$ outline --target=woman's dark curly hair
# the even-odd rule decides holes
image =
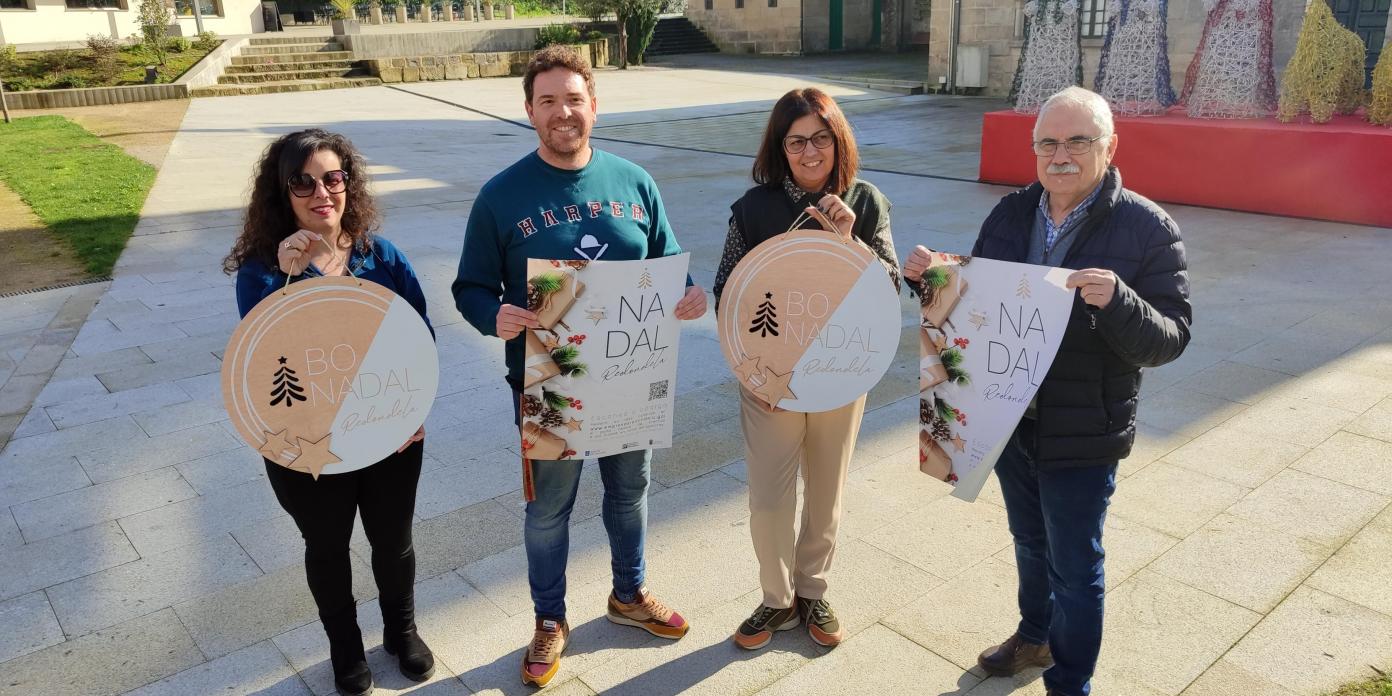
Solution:
[[[371,247],[371,234],[379,227],[380,215],[369,191],[365,160],[346,137],[315,128],[291,133],[278,139],[267,148],[256,168],[249,204],[245,212],[243,230],[223,262],[224,273],[232,274],[250,259],[260,260],[270,269],[278,268],[277,244],[300,228],[290,203],[287,182],[293,176],[300,173],[306,161],[316,152],[330,149],[340,157],[342,169],[348,174],[345,206],[341,223],[343,233],[352,245],[364,252]]]

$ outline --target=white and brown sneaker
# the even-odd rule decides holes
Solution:
[[[523,683],[541,687],[546,686],[559,670],[560,658],[568,644],[569,628],[565,621],[537,618],[533,639],[524,656],[521,673]]]
[[[687,633],[690,627],[688,622],[677,612],[668,607],[644,588],[640,588],[634,603],[630,604],[620,602],[612,592],[608,599],[607,617],[609,621],[618,624],[638,627],[658,637],[674,640],[679,639]]]

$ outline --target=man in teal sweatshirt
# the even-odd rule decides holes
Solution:
[[[521,392],[525,329],[540,328],[535,314],[527,310],[527,258],[631,260],[681,254],[653,178],[640,167],[617,156],[590,147],[589,137],[597,112],[593,75],[586,61],[571,48],[554,45],[535,54],[524,77],[525,108],[539,138],[539,148],[491,179],[482,189],[470,213],[458,275],[451,288],[459,311],[479,332],[506,340],[507,379],[515,392]],[[532,495],[527,503],[524,536],[536,622],[533,639],[523,658],[521,675],[524,683],[545,686],[556,674],[570,634],[565,617],[565,574],[568,552],[569,521],[581,472],[581,460],[532,461]],[[616,623],[639,627],[658,637],[677,639],[686,634],[690,624],[644,588],[644,548],[651,449],[601,457],[598,461],[605,490],[602,516],[610,541],[614,589],[608,600],[607,618]],[[704,290],[688,281],[687,291],[673,313],[681,320],[699,319],[708,307]]]

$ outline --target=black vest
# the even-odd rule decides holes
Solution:
[[[730,207],[746,245],[751,250],[764,241],[785,232],[806,207],[813,205],[826,194],[808,193],[796,201],[792,200],[781,183],[754,186]],[[888,216],[889,204],[881,193],[870,183],[856,178],[848,191],[841,197],[857,216],[851,233],[869,246],[882,220]],[[822,229],[814,218],[799,226],[806,229]]]

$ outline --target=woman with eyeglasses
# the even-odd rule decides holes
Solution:
[[[423,426],[392,455],[367,468],[317,478],[265,459],[266,474],[281,506],[292,516],[304,539],[307,581],[328,638],[335,683],[341,694],[370,694],[375,684],[366,661],[352,590],[349,543],[357,513],[372,548],[372,570],[378,589],[384,628],[383,649],[398,657],[401,673],[416,682],[428,679],[434,672],[434,656],[417,633],[414,616],[415,559],[412,542],[412,520],[422,460]],[[373,233],[379,222],[378,210],[368,188],[365,161],[347,138],[317,128],[284,135],[270,145],[258,163],[242,232],[224,262],[224,272],[236,274],[237,302],[243,318],[259,301],[291,282],[322,276],[352,276],[380,284],[406,299],[429,325],[425,299],[416,276],[404,254],[387,240]]]
[[[760,569],[762,603],[734,634],[735,643],[750,651],[768,645],[775,632],[806,624],[812,640],[829,648],[840,643],[843,631],[826,597],[828,573],[835,550],[845,480],[864,410],[865,396],[830,412],[798,413],[771,407],[741,388],[741,421],[745,438],[751,534]],[[713,288],[717,303],[734,266],[755,246],[787,230],[804,211],[820,210],[836,229],[830,231],[864,242],[878,257],[898,289],[899,271],[890,230],[890,203],[873,185],[857,178],[858,154],[849,124],[836,103],[823,91],[807,88],[788,92],[773,107],[753,168],[754,186],[733,204],[724,251]],[[800,527],[795,516],[799,467],[805,482],[803,512]]]

